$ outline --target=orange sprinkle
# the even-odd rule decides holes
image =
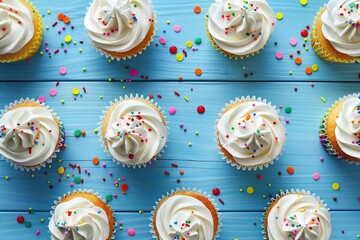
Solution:
[[[66,16],[62,13],[59,13],[58,15],[58,19],[59,21],[63,21],[65,17]]]
[[[293,175],[295,170],[294,167],[290,166],[287,168],[287,173],[291,175]]]
[[[289,56],[291,58],[293,58],[293,53],[290,53]]]
[[[298,56],[295,60],[295,62],[297,65],[301,65],[302,61],[303,60],[299,57]]]
[[[307,75],[311,75],[312,73],[313,72],[311,67],[307,67],[305,70],[305,72]]]
[[[246,117],[246,120],[249,120],[251,117],[249,113]]]
[[[69,24],[70,22],[70,17],[66,16],[65,16],[63,20],[65,24]]]
[[[197,76],[201,76],[202,74],[202,70],[199,68],[197,68],[195,69],[195,73]]]
[[[95,165],[98,165],[99,163],[99,158],[95,157],[92,159],[92,163]]]
[[[201,13],[201,7],[199,6],[195,6],[194,9],[194,13],[198,14]]]

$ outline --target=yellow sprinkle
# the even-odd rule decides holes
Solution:
[[[79,49],[79,52],[82,53],[82,49]]]
[[[336,191],[340,189],[340,184],[336,182],[335,181],[332,185],[332,189]]]
[[[306,6],[308,2],[307,0],[300,0],[300,4],[303,6]]]
[[[242,70],[245,70],[246,68],[246,66],[242,66]]]
[[[80,94],[80,89],[78,88],[73,88],[72,90],[72,94],[76,96]]]
[[[65,36],[64,40],[66,43],[70,43],[72,41],[72,37],[70,35],[66,35],[68,36]]]
[[[66,174],[66,177],[69,178],[70,178],[71,175],[70,174]]]
[[[86,70],[86,68],[84,66],[83,69],[84,73]]]
[[[169,24],[170,24],[170,20],[167,20],[166,23]]]
[[[292,75],[293,73],[293,71],[291,69],[289,72],[289,75]]]
[[[319,70],[319,66],[317,64],[313,64],[312,66],[312,70],[315,72]]]
[[[124,85],[121,87],[124,89],[126,89],[126,86]]]
[[[49,10],[46,12],[49,14],[51,14],[51,11]]]
[[[65,171],[64,167],[60,166],[58,169],[58,173],[61,174],[63,174]]]
[[[304,38],[304,42],[307,42],[308,39],[306,38]]]
[[[253,194],[255,190],[254,189],[253,187],[249,186],[247,189],[247,193],[251,195],[252,194]]]
[[[100,96],[100,99],[103,99],[103,96]]]
[[[190,99],[186,96],[184,96],[184,100],[188,102],[189,100]]]
[[[43,55],[43,53],[44,52],[40,51],[40,55]]]
[[[200,133],[197,131],[194,133],[197,135]]]
[[[176,55],[176,59],[178,62],[182,62],[184,58],[183,54],[179,53],[177,54]]]
[[[283,18],[283,13],[279,12],[277,14],[276,12],[276,17],[278,20],[282,20]]]
[[[63,99],[62,98],[61,103],[64,104],[65,100]]]
[[[239,189],[240,192],[243,192],[243,189]]]
[[[187,41],[186,43],[186,47],[189,48],[191,48],[193,46],[193,42],[191,41]]]
[[[189,141],[188,146],[191,147],[192,145],[191,141],[190,143]]]
[[[49,28],[49,26],[48,26],[45,27],[47,31]]]
[[[9,180],[9,176],[5,176],[5,179],[8,180]]]
[[[307,51],[310,49],[306,46],[305,49]]]
[[[73,41],[73,44],[76,45],[78,43],[75,41]]]
[[[325,98],[321,96],[321,98],[320,96],[321,101],[325,103],[326,101],[326,99]]]
[[[108,59],[108,63],[111,63],[113,61],[110,59]]]

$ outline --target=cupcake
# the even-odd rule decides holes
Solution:
[[[0,3],[0,63],[7,63],[25,60],[29,58],[35,54],[41,45],[42,41],[42,23],[41,16],[32,4],[26,0],[2,0]]]
[[[51,216],[49,224],[49,229],[51,233],[51,240],[74,240],[78,239],[95,240],[109,240],[114,238],[116,222],[111,209],[105,202],[101,200],[99,196],[91,190],[79,190],[72,193],[65,194],[56,201],[55,202],[55,206],[52,207]]]
[[[62,124],[56,114],[47,106],[38,102],[33,99],[25,98],[10,104],[3,110],[1,110],[0,119],[0,153],[4,159],[8,161],[17,168],[28,170],[32,170],[39,169],[47,163],[49,163],[56,157],[56,153],[60,151],[59,149],[62,145],[62,135],[61,128]]]
[[[208,35],[212,44],[220,53],[235,59],[253,56],[261,50],[267,43],[271,35],[275,28],[275,14],[268,4],[266,0],[250,0],[246,1],[240,0],[215,0],[215,3],[211,4],[208,13],[208,17],[206,21]]]
[[[360,93],[350,94],[341,98],[331,106],[323,119],[320,128],[320,141],[325,148],[330,154],[342,159],[351,163],[360,163]]]
[[[167,125],[163,113],[157,105],[152,102],[148,97],[144,99],[143,96],[131,95],[124,98],[116,99],[114,103],[110,102],[110,106],[106,108],[106,110],[101,118],[99,134],[101,138],[100,140],[105,148],[105,151],[109,152],[115,162],[124,166],[133,167],[139,167],[144,166],[152,160],[156,160],[156,158],[164,148],[168,138]]]
[[[171,240],[178,239],[189,240],[194,239],[209,240],[213,240],[219,237],[220,227],[221,225],[218,211],[214,203],[206,193],[202,194],[200,191],[192,190],[182,189],[183,190],[178,189],[168,194],[157,201],[152,214],[150,227],[153,234],[153,238],[160,240]]]
[[[344,0],[340,1],[336,0],[330,0],[328,4],[321,8],[314,20],[313,29],[311,35],[311,40],[314,51],[318,56],[324,60],[332,62],[349,63],[353,63],[360,60],[360,22],[359,18],[360,10],[358,1],[350,0]]]
[[[265,208],[263,229],[264,239],[271,240],[286,240],[291,239],[300,240],[329,240],[331,235],[332,228],[331,219],[329,212],[322,200],[321,200],[313,194],[304,190],[292,190],[291,191],[281,192],[281,194],[276,196],[276,199],[272,199],[272,203],[268,203],[268,208]]]
[[[93,1],[88,9],[84,20],[84,24],[89,36],[90,41],[95,49],[100,52],[100,54],[117,60],[135,57],[148,47],[153,40],[155,33],[155,13],[151,4],[150,0],[93,0]]]
[[[239,169],[245,170],[249,170],[266,167],[279,157],[282,152],[286,138],[286,130],[283,121],[283,117],[279,116],[277,109],[264,99],[246,96],[248,97],[235,98],[235,101],[232,101],[223,108],[216,121],[215,130],[216,140],[218,144],[219,152],[226,161]]]

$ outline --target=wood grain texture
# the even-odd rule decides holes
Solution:
[[[283,1],[279,0],[268,0],[275,13],[280,12],[284,15],[283,20],[278,20],[276,28],[267,45],[261,53],[252,58],[236,61],[222,56],[211,44],[206,36],[205,21],[207,12],[212,0],[193,1],[189,0],[174,0],[170,1],[158,0],[151,1],[157,14],[157,34],[153,43],[144,53],[130,60],[110,63],[91,47],[85,31],[83,21],[89,2],[88,0],[79,0],[69,5],[67,0],[51,1],[33,0],[43,17],[44,33],[43,45],[37,54],[31,58],[31,62],[25,62],[0,65],[0,81],[9,80],[24,80],[28,81],[39,80],[107,80],[108,78],[142,80],[141,75],[147,76],[153,80],[177,80],[180,75],[186,80],[222,80],[226,81],[243,80],[287,81],[292,80],[323,81],[358,81],[359,68],[358,64],[347,64],[329,63],[322,60],[312,51],[310,39],[305,43],[300,33],[307,25],[312,26],[313,20],[317,12],[328,0],[309,1],[307,6],[301,6],[298,0]],[[180,52],[185,49],[189,55],[180,63],[176,61],[175,56],[168,53],[171,45],[177,46]],[[57,20],[57,15],[61,12],[71,17],[71,22],[60,35],[57,31],[65,25]],[[199,51],[193,51],[185,46],[187,40],[193,41],[197,37],[202,37],[202,44],[198,46]],[[301,51],[300,56],[304,63],[298,67],[289,56],[290,52],[296,54],[297,49]],[[306,75],[304,70],[313,64],[318,64],[320,70],[310,75]],[[61,46],[66,35],[70,35],[77,44],[72,43]],[[285,57],[280,61],[274,57],[277,51],[282,51]],[[160,37],[166,37],[167,44],[156,46]],[[295,38],[299,41],[297,47],[292,47],[289,42],[291,38]],[[201,6],[202,10],[201,14],[195,14],[192,9],[197,5]],[[60,67],[66,67],[69,72],[62,77],[59,72]],[[201,68],[204,73],[198,78],[194,73],[195,68]],[[136,69],[140,72],[136,77],[129,74],[130,69]],[[181,25],[181,33],[175,33],[172,28],[176,25]],[[46,46],[51,54],[51,59],[45,51]],[[305,44],[309,47],[308,51],[301,45]],[[58,22],[57,26],[52,27],[54,22]],[[59,54],[53,53],[59,48]],[[44,51],[44,55],[39,55],[40,51]],[[62,52],[67,47],[67,53]],[[248,79],[243,74],[249,74]],[[171,24],[166,24],[168,19]],[[45,26],[50,26],[47,31]],[[74,26],[73,31],[69,26]],[[293,74],[288,74],[291,69]],[[129,65],[129,69],[124,69]],[[50,10],[51,14],[46,13]],[[84,43],[80,44],[81,39]],[[87,70],[83,71],[84,66]]]

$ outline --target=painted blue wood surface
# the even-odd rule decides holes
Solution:
[[[17,211],[26,212],[30,206],[41,214],[47,214],[57,197],[74,189],[82,188],[93,189],[103,195],[117,193],[118,197],[108,203],[120,214],[120,221],[129,222],[124,229],[134,227],[137,232],[136,239],[150,239],[147,219],[155,201],[165,193],[179,187],[197,188],[209,194],[215,186],[221,188],[221,196],[213,197],[224,217],[224,226],[220,239],[261,239],[260,217],[266,203],[282,189],[299,188],[309,190],[322,198],[331,209],[333,216],[334,235],[332,239],[356,239],[356,234],[360,234],[359,220],[360,202],[360,166],[348,164],[328,155],[321,146],[318,137],[319,124],[328,107],[338,98],[348,93],[359,92],[359,83],[317,83],[312,87],[310,83],[288,82],[265,83],[261,82],[162,82],[85,82],[61,81],[58,87],[55,82],[25,82],[17,83],[5,82],[0,84],[0,105],[3,106],[14,100],[23,97],[37,98],[42,95],[46,97],[46,102],[58,115],[64,123],[67,147],[52,164],[39,171],[31,172],[22,172],[11,167],[4,161],[0,161],[0,220],[4,220],[5,224],[0,225],[0,233],[16,232],[24,239],[44,239],[49,236],[45,224],[39,222],[40,215],[28,216],[33,219],[33,226],[30,230],[16,223]],[[287,125],[287,140],[282,157],[268,168],[261,171],[243,172],[225,163],[217,152],[213,131],[215,121],[224,104],[232,99],[247,95],[254,95],[265,98],[275,106],[283,105],[280,114],[290,121]],[[145,95],[154,94],[154,99],[165,112],[169,126],[169,141],[162,157],[147,168],[135,169],[124,168],[114,163],[104,152],[93,129],[98,128],[101,112],[115,97],[136,93]],[[119,184],[126,183],[130,186],[125,196],[119,187],[114,186],[113,182],[122,176],[126,179]],[[75,99],[71,90],[76,87],[87,91]],[[84,178],[84,184],[75,184],[74,188],[69,186],[76,176]],[[86,130],[86,137],[74,138],[75,129]],[[66,167],[65,176],[60,177],[56,170],[60,166]],[[288,166],[295,166],[295,175],[289,175],[285,172]],[[76,169],[72,169],[68,164],[80,164],[82,171],[80,175]],[[198,114],[196,109],[201,104],[207,109],[203,115]],[[91,161],[94,156],[100,157],[100,165],[94,166]],[[119,239],[130,239],[124,231],[118,231]],[[339,191],[332,190],[331,185],[337,181],[341,186]],[[314,181],[312,176],[315,171],[321,174],[320,181]],[[51,97],[48,93],[51,88],[58,90],[56,97]],[[168,110],[173,105],[177,110],[176,115],[169,115]],[[245,192],[248,186],[254,187],[255,193],[250,195]],[[286,114],[283,109],[287,106],[291,106],[293,110],[291,114]],[[41,229],[41,236],[35,236],[36,229]],[[90,177],[84,173],[85,167],[91,173]],[[181,122],[187,130],[186,134],[180,126]],[[178,168],[171,167],[172,162],[178,164]],[[138,209],[146,212],[141,215],[137,214]],[[185,171],[184,176],[179,174],[180,169]],[[262,174],[262,180],[257,179],[258,174]],[[326,99],[325,103],[320,99],[321,95]],[[184,96],[189,97],[189,102],[184,100]],[[224,205],[219,202],[219,197],[224,201]],[[179,93],[180,97],[175,95],[174,90]],[[101,163],[106,163],[106,168],[102,167]],[[165,171],[169,172],[170,176],[164,175]],[[190,141],[193,147],[187,146]],[[5,180],[5,176],[9,176],[9,180]]]
[[[177,80],[180,75],[186,80],[223,80],[228,81],[241,79],[245,80],[249,79],[285,81],[289,80],[332,81],[358,81],[359,65],[355,64],[342,64],[325,62],[316,56],[312,49],[309,36],[307,44],[309,51],[305,51],[303,39],[299,33],[308,25],[312,26],[313,19],[317,12],[329,0],[310,0],[307,6],[301,6],[298,0],[283,1],[279,0],[268,0],[275,13],[280,12],[284,15],[283,20],[277,21],[277,26],[266,47],[261,53],[254,57],[247,59],[235,61],[224,57],[212,46],[206,35],[205,20],[208,9],[213,0],[198,1],[188,0],[152,0],[157,16],[157,34],[153,43],[143,54],[131,60],[110,63],[90,46],[84,29],[83,20],[89,1],[83,0],[73,1],[70,5],[68,0],[49,1],[32,0],[43,16],[44,34],[43,45],[37,54],[31,58],[31,63],[25,62],[0,65],[0,80],[62,80],[66,79],[75,80],[105,80],[109,78],[142,80],[141,75],[148,76],[148,79]],[[60,22],[53,28],[52,24],[57,21],[57,15],[61,12],[71,17],[71,22],[61,34],[57,32],[64,24]],[[177,46],[180,52],[187,49],[188,55],[181,64],[175,60],[175,56],[169,53],[169,47],[173,45]],[[198,46],[199,50],[194,52],[186,48],[185,43],[189,40],[193,41],[197,36],[202,38],[202,44]],[[296,57],[296,50],[301,50],[300,56],[303,60],[303,64],[298,67],[288,55],[293,52]],[[320,70],[309,76],[305,74],[304,69],[318,63]],[[66,35],[71,35],[76,44],[67,44],[63,47],[61,45]],[[139,71],[139,76],[131,77],[124,66],[128,66]],[[275,59],[276,51],[283,51],[284,59],[280,61]],[[161,35],[167,39],[166,45],[156,46]],[[297,47],[292,47],[289,42],[290,38],[295,38],[299,41]],[[202,10],[201,14],[195,14],[192,9],[197,5],[201,6]],[[62,77],[59,72],[60,67],[66,67],[69,72]],[[194,73],[195,68],[201,68],[204,73],[198,78]],[[175,33],[172,28],[176,25],[180,25],[182,29],[180,33]],[[52,56],[50,59],[45,50],[47,46]],[[53,54],[56,49],[61,51],[57,54]],[[64,53],[62,48],[67,48],[68,52]],[[44,55],[39,55],[40,51],[44,51]],[[248,73],[249,77],[245,79],[244,75]],[[80,44],[80,40],[84,40],[84,44]],[[74,31],[69,26],[75,26]],[[44,29],[49,25],[49,30]],[[85,66],[86,72],[82,71]],[[169,26],[167,20],[171,21]],[[289,75],[291,69],[293,74]],[[51,10],[51,14],[46,13]],[[45,42],[49,43],[45,47]],[[82,53],[78,52],[82,48]],[[243,66],[247,67],[244,71]]]

